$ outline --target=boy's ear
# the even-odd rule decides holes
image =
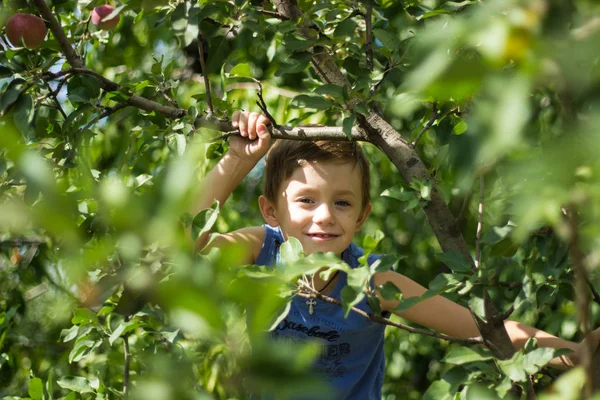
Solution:
[[[262,194],[259,198],[259,207],[266,223],[273,227],[279,226],[279,222],[276,213],[276,209],[274,205]]]
[[[372,207],[371,203],[368,203],[364,208],[359,216],[359,218],[357,221],[356,228],[356,232],[358,232],[362,227],[362,226],[366,220],[371,211]]]

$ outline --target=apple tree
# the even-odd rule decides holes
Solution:
[[[237,134],[228,119],[235,110],[262,110],[273,122],[272,137],[299,140],[361,140],[373,166],[373,213],[357,240],[367,251],[389,254],[380,268],[392,267],[430,288],[421,298],[403,298],[397,287],[381,287],[386,296],[398,296],[402,310],[437,293],[470,307],[482,336],[465,341],[410,326],[398,319],[381,320],[376,299],[364,289],[373,271],[367,267],[357,269],[339,305],[352,313],[356,301],[371,295],[375,319],[392,326],[386,332],[385,399],[523,398],[562,399],[591,398],[598,383],[598,361],[590,350],[579,367],[562,374],[545,366],[559,352],[528,342],[524,350],[514,351],[501,321],[510,317],[570,340],[580,340],[599,323],[598,266],[600,262],[600,152],[597,45],[600,41],[600,7],[591,0],[468,1],[418,0],[393,1],[313,0],[174,0],[170,1],[4,0],[0,12],[0,380],[0,397],[42,399],[216,399],[245,398],[253,391],[276,393],[279,398],[326,393],[326,386],[310,373],[311,362],[322,350],[310,344],[270,346],[265,334],[291,295],[311,295],[311,286],[294,283],[299,275],[325,267],[344,270],[342,262],[323,254],[304,258],[292,241],[286,253],[291,268],[284,276],[255,266],[238,267],[241,249],[194,254],[192,238],[211,228],[222,232],[262,222],[255,202],[260,191],[261,165],[252,171],[225,206],[218,204],[193,216],[186,212],[201,195],[199,180],[227,150],[229,136]]]

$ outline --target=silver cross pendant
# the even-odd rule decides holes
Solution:
[[[314,305],[318,304],[317,303],[314,299],[315,298],[310,298],[310,299],[306,301],[306,303],[309,307],[309,313],[311,316],[314,312]]]

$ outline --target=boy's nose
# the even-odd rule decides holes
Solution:
[[[333,215],[331,211],[329,206],[326,204],[321,204],[320,206],[316,208],[313,218],[314,222],[322,224],[325,223],[332,223],[334,219],[333,220]]]

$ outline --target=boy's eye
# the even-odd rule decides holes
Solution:
[[[344,201],[343,200],[339,201],[335,201],[337,202],[335,204],[339,206],[346,207],[350,206],[351,205],[348,201]]]
[[[302,198],[298,200],[301,203],[307,204],[311,204],[312,203],[312,199],[308,198]]]

